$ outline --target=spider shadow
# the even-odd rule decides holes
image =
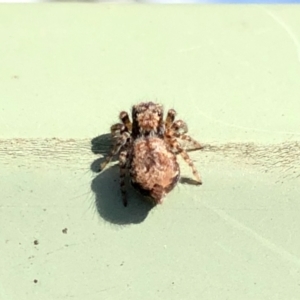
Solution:
[[[147,201],[132,188],[126,181],[127,191],[128,206],[124,208],[122,201],[119,182],[119,169],[118,165],[110,166],[99,173],[99,172],[100,165],[104,160],[104,158],[99,158],[92,162],[90,167],[93,172],[96,172],[100,174],[92,180],[91,187],[92,190],[95,195],[95,202],[98,213],[103,219],[111,223],[121,225],[137,224],[144,221],[154,205],[148,201]],[[96,154],[101,154],[105,156],[108,154],[111,148],[112,140],[110,134],[104,134],[92,139],[91,144],[91,151]],[[115,157],[113,161],[118,160]]]

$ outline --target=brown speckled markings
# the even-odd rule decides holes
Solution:
[[[149,196],[157,203],[162,203],[164,195],[172,190],[178,181],[180,172],[176,157],[166,146],[165,142],[161,138],[153,137],[149,137],[147,138],[141,137],[134,142],[133,149],[133,154],[130,171],[132,185],[140,192],[144,195]]]
[[[161,203],[163,198],[176,184],[179,178],[179,167],[176,160],[176,155],[180,154],[192,169],[195,178],[198,184],[202,183],[200,176],[188,154],[180,145],[177,139],[185,140],[193,144],[194,150],[199,149],[203,149],[201,145],[187,134],[188,130],[185,122],[181,120],[175,121],[176,111],[172,109],[168,111],[166,119],[163,118],[163,106],[159,104],[151,102],[142,102],[132,107],[132,124],[127,113],[123,111],[118,115],[121,123],[117,123],[111,126],[111,134],[114,140],[114,144],[110,153],[101,165],[102,171],[115,155],[119,155],[120,182],[123,204],[127,207],[127,198],[126,194],[125,177],[128,170],[131,177],[131,181],[134,187],[143,194],[150,197],[156,203]]]

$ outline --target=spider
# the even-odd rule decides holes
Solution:
[[[111,126],[111,134],[114,140],[114,145],[110,153],[100,167],[102,171],[115,155],[119,154],[120,182],[120,187],[124,206],[127,206],[127,202],[125,182],[125,177],[128,171],[131,179],[131,183],[135,189],[152,200],[155,204],[162,203],[164,196],[174,188],[178,181],[180,176],[180,170],[176,155],[180,154],[185,161],[190,166],[198,184],[202,184],[200,176],[188,154],[181,146],[178,139],[185,140],[193,144],[194,149],[202,149],[201,145],[187,134],[188,130],[186,123],[180,119],[175,121],[176,111],[170,108],[164,121],[163,116],[163,109],[162,105],[151,102],[143,103],[132,106],[132,124],[126,111],[122,111],[119,115],[120,122]]]

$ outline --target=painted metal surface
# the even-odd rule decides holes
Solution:
[[[140,6],[48,5],[2,5],[0,12],[0,139],[0,299],[115,299],[298,299],[300,294],[299,190],[300,90],[300,8],[292,6]],[[179,117],[187,121],[191,135],[206,145],[203,151],[190,153],[203,178],[203,187],[181,184],[168,196],[163,205],[151,209],[134,190],[129,189],[129,207],[122,207],[117,167],[113,165],[100,175],[93,172],[111,145],[107,133],[110,125],[116,122],[119,112],[142,100],[154,100],[176,109]],[[181,163],[183,176],[191,177],[190,169]]]

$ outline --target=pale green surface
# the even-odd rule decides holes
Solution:
[[[0,6],[0,192],[0,300],[39,299],[123,299],[300,299],[300,233],[299,152],[300,126],[300,6],[150,6],[72,5],[52,5]],[[203,177],[204,185],[200,187],[180,184],[166,199],[163,205],[151,210],[133,190],[129,189],[129,207],[125,210],[121,204],[117,169],[113,166],[97,176],[90,169],[90,165],[99,157],[91,152],[90,139],[109,131],[109,126],[116,121],[119,112],[142,100],[154,100],[176,109],[179,116],[188,122],[191,135],[208,146],[205,153],[194,152],[190,154]],[[191,176],[191,171],[182,163],[184,176]],[[68,227],[67,235],[61,232]]]

